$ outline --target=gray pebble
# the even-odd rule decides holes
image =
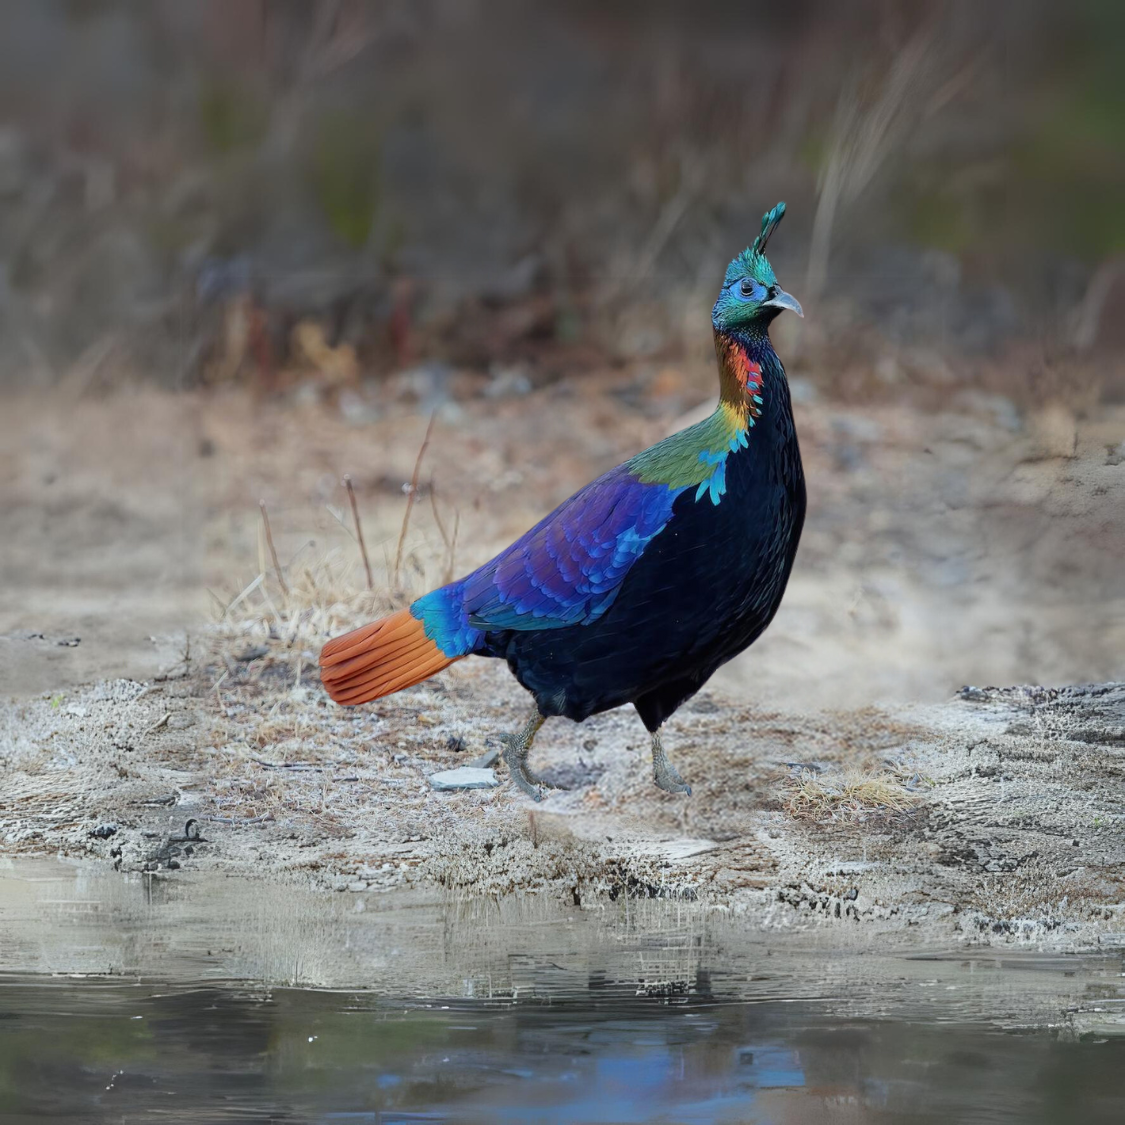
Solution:
[[[467,766],[451,770],[438,772],[430,776],[428,780],[432,788],[439,791],[449,791],[453,790],[491,788],[498,784],[494,773],[491,769]]]

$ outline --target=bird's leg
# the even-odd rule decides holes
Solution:
[[[528,770],[527,761],[531,746],[537,733],[544,723],[546,718],[536,710],[521,730],[514,734],[501,734],[500,739],[504,746],[503,757],[513,780],[522,791],[538,802],[543,796],[543,788],[554,788],[550,784]]]
[[[668,759],[662,743],[661,733],[658,729],[652,733],[652,752],[654,779],[657,786],[666,792],[691,794],[691,788],[683,779]]]

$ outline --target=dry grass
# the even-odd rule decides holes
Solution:
[[[437,574],[452,567],[458,518],[455,510],[453,540],[447,534],[430,493],[442,545],[406,550],[406,539],[421,467],[435,422],[432,416],[415,462],[393,564],[388,557],[376,576],[365,543],[358,498],[349,475],[343,478],[352,517],[351,528],[342,513],[329,509],[353,543],[322,550],[315,558],[300,550],[285,566],[279,560],[264,500],[260,504],[258,572],[249,582],[231,584],[238,592],[227,601],[214,594],[217,621],[205,637],[213,676],[213,708],[208,708],[211,760],[206,764],[216,811],[236,824],[285,818],[332,837],[345,832],[343,825],[361,818],[363,808],[377,792],[417,788],[416,766],[370,754],[370,723],[353,723],[345,712],[330,706],[319,685],[318,653],[327,639],[400,608],[414,596],[402,579],[405,572],[429,590]],[[384,713],[405,712],[402,729],[392,720],[382,732],[398,748],[412,744],[407,731],[425,722],[405,700],[395,700]],[[399,801],[406,816],[422,800],[416,795]]]
[[[793,816],[805,819],[858,821],[876,813],[905,811],[920,802],[920,795],[908,787],[904,776],[886,769],[867,769],[851,767],[838,774],[822,774],[807,768],[798,771],[788,780],[789,792],[782,806]]]
[[[392,591],[389,572],[376,575],[375,589],[366,588],[371,568],[357,540],[356,546],[332,547],[315,558],[296,559],[283,568],[276,564],[274,552],[262,553],[259,572],[225,605],[216,597],[216,622],[203,638],[211,659],[213,707],[206,708],[210,751],[206,769],[213,812],[235,824],[283,820],[316,837],[334,839],[348,834],[347,825],[361,822],[369,803],[392,794],[398,807],[389,820],[407,822],[420,811],[427,797],[418,787],[419,764],[414,759],[414,729],[431,725],[406,698],[394,700],[375,717],[365,714],[362,721],[329,704],[320,687],[317,658],[325,639],[395,610],[411,598],[409,593]],[[407,554],[407,563],[425,579],[443,564],[442,558]],[[384,747],[373,753],[372,726],[400,755],[392,759]],[[439,750],[429,753],[447,766],[457,763]]]
[[[357,624],[398,608],[399,601],[387,586],[372,590],[364,589],[361,559],[347,557],[341,548],[331,548],[314,560],[290,564],[284,586],[280,575],[263,569],[225,605],[217,598],[215,637],[224,642],[257,639],[271,647],[278,643],[291,647],[299,641],[311,642],[325,639]]]
[[[455,510],[453,540],[446,531],[431,489],[431,504],[444,548],[444,559],[429,551],[424,558],[416,551],[405,551],[411,515],[419,489],[419,476],[437,415],[432,415],[415,459],[392,568],[388,559],[385,583],[376,584],[365,540],[357,497],[350,474],[343,477],[354,525],[354,533],[338,512],[332,512],[356,545],[349,557],[340,548],[330,549],[312,561],[301,559],[301,551],[285,567],[281,564],[274,542],[265,500],[260,501],[258,574],[227,602],[212,593],[218,610],[215,655],[231,658],[224,650],[232,641],[241,642],[254,638],[272,652],[278,645],[293,651],[303,644],[320,644],[329,637],[398,609],[411,599],[403,580],[404,564],[431,589],[430,577],[444,567],[448,580],[453,567],[459,514]]]

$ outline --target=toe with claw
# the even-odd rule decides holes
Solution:
[[[501,735],[500,740],[504,747],[502,755],[507,766],[512,779],[523,792],[537,802],[544,798],[544,788],[555,788],[530,771],[527,764],[528,755],[535,736],[545,720],[538,711],[518,733]]]
[[[668,759],[664,749],[659,731],[653,733],[652,740],[652,750],[654,781],[659,788],[670,793],[680,793],[691,795],[691,789]]]

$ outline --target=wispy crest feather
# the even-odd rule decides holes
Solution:
[[[746,274],[754,272],[756,267],[760,267],[764,257],[764,252],[769,239],[785,214],[786,206],[784,202],[779,202],[775,207],[763,215],[760,232],[752,244],[730,263],[726,272],[725,282],[729,283]]]

